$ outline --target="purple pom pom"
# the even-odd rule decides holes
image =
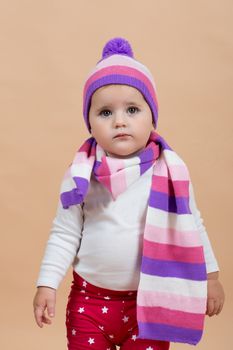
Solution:
[[[123,38],[117,37],[118,38],[114,38],[108,41],[105,45],[102,52],[102,59],[103,59],[109,56],[116,54],[126,55],[133,58],[134,57],[133,52],[131,46],[128,41]]]

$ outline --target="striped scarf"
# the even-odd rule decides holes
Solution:
[[[157,132],[152,131],[146,147],[136,156],[126,159],[108,157],[93,137],[87,139],[76,153],[73,161],[67,170],[61,186],[61,201],[64,208],[83,202],[88,190],[91,174],[110,191],[114,200],[134,182],[148,169],[153,165],[153,171],[145,225],[141,267],[137,298],[137,319],[139,331],[138,338],[145,339],[162,340],[196,345],[200,341],[203,332],[207,298],[207,273],[202,242],[193,216],[189,207],[189,185],[191,181],[187,167],[182,159],[177,155]]]

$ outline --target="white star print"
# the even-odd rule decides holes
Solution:
[[[131,339],[135,341],[136,341],[136,334],[132,335],[132,338]]]
[[[72,335],[76,335],[76,330],[74,329],[72,329]]]
[[[104,330],[104,326],[100,326],[99,324],[99,328],[102,330]]]
[[[108,296],[104,297],[104,299],[108,300],[112,299]]]
[[[86,293],[86,291],[85,290],[81,290],[80,293]]]
[[[80,307],[78,311],[79,313],[83,313],[84,311],[84,307]]]
[[[86,300],[90,298],[88,297],[87,295],[85,298]]]
[[[95,338],[89,338],[88,342],[90,343],[88,344],[93,344],[95,342],[94,339]]]
[[[153,348],[151,346],[146,349],[147,350],[153,350]]]
[[[111,339],[114,338],[114,335],[109,335],[109,336]]]
[[[85,281],[83,281],[83,286],[86,287],[87,286],[87,282]]]
[[[108,311],[108,309],[105,305],[102,309],[102,313],[107,313]]]
[[[124,323],[128,322],[129,318],[130,317],[124,316],[124,318],[122,319],[124,322]]]

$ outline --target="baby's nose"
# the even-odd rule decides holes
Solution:
[[[125,115],[124,112],[120,111],[115,114],[114,122],[115,126],[119,126],[117,127],[124,125],[128,124],[127,123],[127,120]]]

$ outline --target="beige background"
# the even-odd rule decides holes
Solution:
[[[158,131],[187,163],[190,169],[198,206],[201,212],[221,270],[220,279],[225,289],[226,301],[222,314],[206,319],[203,340],[195,347],[200,350],[232,349],[233,300],[231,296],[233,292],[232,271],[232,184],[233,166],[232,162],[233,110],[232,98],[233,84],[232,58],[233,2],[228,0],[216,1],[212,0],[140,1],[120,0],[116,1],[14,0],[2,1],[0,3],[0,48],[1,170],[1,299],[0,349],[49,349],[63,350],[66,346],[64,320],[64,310],[71,277],[70,271],[58,292],[57,315],[53,325],[41,330],[35,325],[31,306],[41,259],[57,204],[60,181],[77,148],[88,135],[82,117],[82,91],[84,79],[89,71],[100,58],[104,42],[115,36],[123,36],[131,42],[136,58],[148,66],[154,75],[157,85],[160,109]],[[172,343],[171,349],[190,349],[190,345]]]

